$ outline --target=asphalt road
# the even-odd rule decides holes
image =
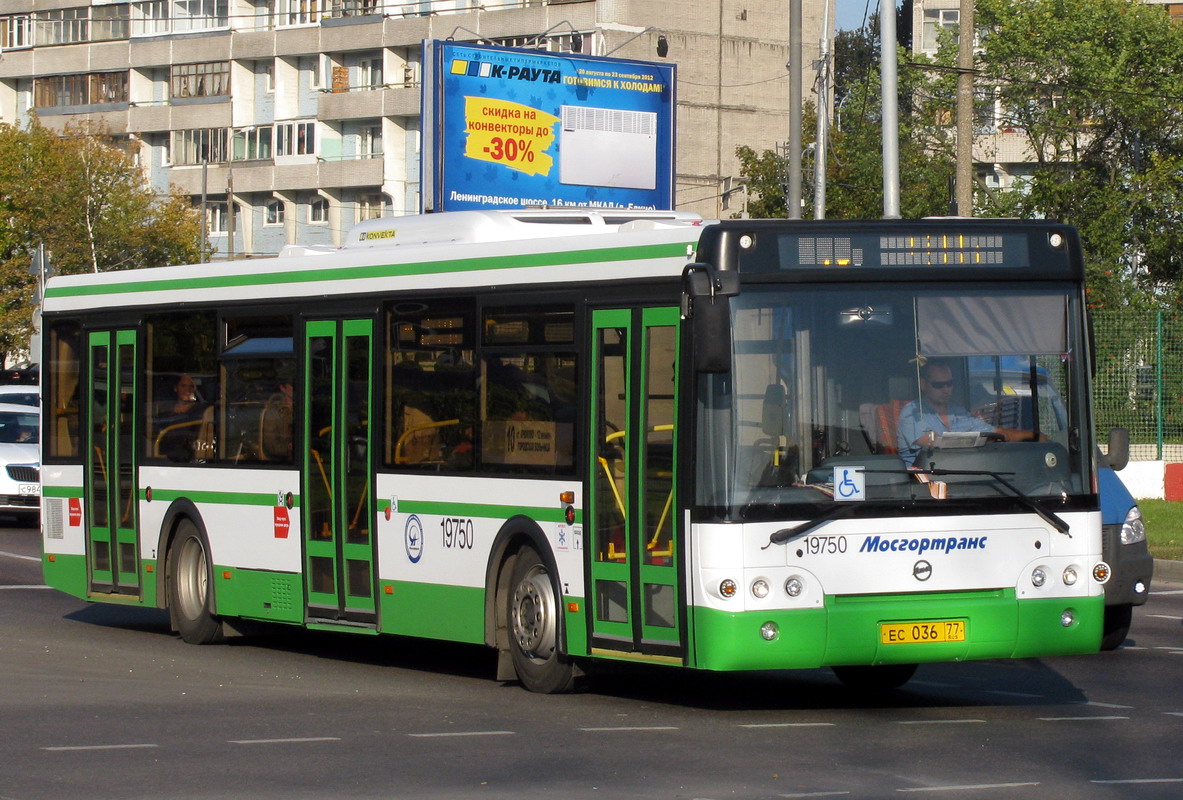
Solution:
[[[185,645],[169,633],[164,613],[135,608],[90,605],[41,586],[37,539],[34,531],[0,527],[0,800],[111,798],[799,798],[1030,798],[1183,798],[1183,584],[1157,584],[1149,604],[1136,611],[1131,639],[1117,652],[1080,657],[923,666],[904,689],[875,699],[851,695],[826,670],[748,675],[715,675],[634,667],[599,676],[577,695],[541,696],[492,680],[494,660],[485,649],[394,638],[336,636],[284,630],[208,648]]]

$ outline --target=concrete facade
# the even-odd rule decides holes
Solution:
[[[7,0],[0,11],[0,122],[20,124],[34,115],[53,130],[86,120],[124,137],[158,192],[174,187],[199,202],[205,197],[215,258],[271,255],[287,244],[336,244],[353,223],[372,216],[413,214],[418,210],[421,48],[423,39],[448,39],[572,52],[579,37],[579,53],[671,62],[677,65],[676,207],[712,217],[740,213],[743,193],[723,191],[739,178],[735,148],[745,144],[760,152],[788,139],[788,0],[715,0],[687,3],[670,0],[438,0],[185,0]],[[811,100],[824,0],[803,0],[803,97]],[[656,53],[659,36],[669,43],[664,60]],[[227,197],[237,209],[231,238]]]

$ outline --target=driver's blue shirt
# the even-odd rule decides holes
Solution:
[[[905,405],[901,411],[897,426],[897,445],[901,459],[907,464],[912,465],[921,448],[915,442],[929,431],[939,434],[946,432],[990,432],[995,430],[993,426],[977,417],[970,414],[966,409],[951,405],[947,409],[947,426],[941,415],[920,402],[912,401]]]

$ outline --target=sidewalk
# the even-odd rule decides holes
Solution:
[[[1152,586],[1161,581],[1171,583],[1183,583],[1183,561],[1159,559],[1154,559],[1154,570],[1152,580]]]

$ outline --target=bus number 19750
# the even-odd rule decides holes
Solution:
[[[470,549],[474,547],[474,526],[471,519],[463,518],[443,518],[440,523],[443,547],[448,548],[457,548]]]
[[[838,554],[847,552],[847,541],[845,536],[828,535],[808,536],[805,541],[807,552],[812,555],[829,554]]]

